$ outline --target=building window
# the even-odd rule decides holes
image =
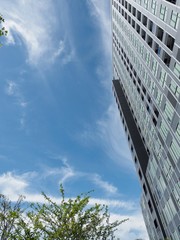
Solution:
[[[164,108],[164,114],[169,123],[171,124],[172,119],[174,112],[174,110],[171,104],[167,101],[166,102]]]
[[[158,227],[157,220],[155,218],[154,223],[156,230]]]
[[[160,19],[164,21],[165,21],[167,13],[167,7],[165,6],[162,5],[164,4],[161,4],[160,9]]]
[[[151,6],[151,10],[153,14],[157,14],[156,13],[157,2],[154,0],[152,0]]]
[[[145,193],[146,196],[147,194],[147,190],[145,184],[143,184],[143,189]]]
[[[162,41],[164,32],[162,28],[158,27],[157,26],[156,34],[157,38]]]
[[[168,222],[169,223],[170,223],[177,211],[176,210],[174,206],[174,203],[173,203],[171,198],[170,197],[168,201],[167,201],[163,210],[164,216],[165,214],[166,219]]]
[[[169,67],[171,59],[171,56],[169,55],[164,51],[163,54],[163,60],[162,58],[163,61],[166,65],[167,66]]]
[[[172,191],[176,200],[179,207],[180,207],[180,181],[179,181],[175,183],[174,186],[174,187]]]
[[[149,207],[151,214],[153,210],[152,205],[149,199],[148,204]]]
[[[156,60],[154,59],[152,63],[152,72],[154,76],[156,76],[158,67],[158,64]]]
[[[180,79],[180,64],[179,64],[176,62],[174,66],[174,72],[176,76]]]
[[[142,174],[140,168],[138,172],[138,173],[141,180],[142,180]]]
[[[174,138],[173,141],[171,143],[169,151],[173,157],[173,158],[176,162],[176,164],[179,160],[180,156],[180,148]]]
[[[143,14],[142,22],[144,26],[147,26],[147,17],[144,15]]]
[[[172,52],[174,45],[174,43],[175,39],[171,36],[168,34],[166,34],[166,45]]]
[[[147,10],[148,8],[148,4],[149,0],[144,0],[144,5]]]
[[[159,83],[163,89],[164,89],[166,81],[167,75],[167,73],[166,72],[163,68],[160,73]]]
[[[174,95],[178,98],[179,98],[180,94],[180,88],[172,79],[169,87],[173,94]]]
[[[175,133],[179,141],[180,141],[180,123],[178,123],[176,127],[176,129]]]
[[[180,14],[175,11],[172,11],[170,21],[170,26],[171,26],[176,29],[178,29],[179,20],[180,18]]]
[[[169,180],[170,180],[173,172],[173,168],[171,162],[170,163],[169,158],[166,157],[163,162],[163,168],[165,177]]]
[[[166,121],[162,120],[160,126],[160,133],[164,141],[165,141],[169,130],[169,128],[165,122]]]

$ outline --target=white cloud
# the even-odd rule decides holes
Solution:
[[[140,238],[140,237],[146,240],[148,239],[142,215],[137,206],[136,202],[127,201],[123,201],[119,199],[94,198],[90,198],[89,206],[94,205],[95,203],[109,206],[110,216],[110,221],[114,221],[118,220],[120,221],[129,218],[129,220],[119,227],[116,233],[117,237],[120,237],[120,239],[125,240]],[[44,203],[46,202],[42,194],[33,192],[29,190],[33,188],[34,182],[42,180],[36,172],[27,172],[23,174],[18,175],[13,172],[8,172],[0,175],[0,192],[5,195],[9,197],[13,201],[17,201],[19,195],[24,195],[27,202],[35,202]],[[54,202],[61,203],[61,197],[55,197],[51,195],[49,196]],[[51,171],[49,176],[52,176],[52,174],[58,174],[58,171]],[[128,214],[120,214],[120,212],[126,213]],[[74,199],[76,198],[71,198]]]
[[[101,44],[103,44],[104,51],[107,55],[106,56],[109,60],[110,63],[111,59],[110,60],[111,53],[111,33],[111,29],[110,10],[110,2],[108,1],[90,0],[88,2],[90,9],[92,15],[95,20],[95,24],[99,26],[101,31]]]
[[[139,238],[148,239],[141,212],[136,212],[137,207],[135,202],[125,201],[109,199],[90,198],[89,206],[94,205],[95,203],[109,206],[110,212],[110,221],[114,221],[118,220],[120,221],[129,218],[129,220],[119,227],[116,233],[117,237],[123,240],[135,239],[139,237]],[[36,193],[32,193],[28,191],[28,187],[30,187],[31,180],[37,177],[38,179],[37,173],[33,172],[28,172],[22,175],[18,175],[12,172],[8,172],[0,175],[0,192],[10,198],[10,200],[15,201],[17,200],[19,195],[25,195],[25,201],[30,202],[35,202],[44,203],[46,202],[42,194]],[[54,202],[61,203],[61,197],[55,197],[51,195],[50,197]],[[110,209],[118,210],[118,212],[124,211],[128,211],[128,214],[114,214]]]
[[[111,103],[110,104],[108,108],[104,114],[102,114],[101,118],[96,121],[95,126],[89,126],[78,136],[80,140],[84,143],[88,144],[92,143],[97,145],[99,146],[105,151],[109,158],[116,162],[119,166],[123,167],[124,169],[133,171],[135,170],[132,159],[130,151],[128,146],[127,141],[121,121],[119,112],[114,99],[110,99],[115,102]]]
[[[123,215],[119,214],[113,214],[112,212],[110,219],[112,221],[116,221],[116,220],[120,221],[128,218],[129,220],[119,226],[116,232],[116,237],[121,239],[122,240],[131,240],[140,239],[147,240],[149,239],[147,233],[143,218],[141,212],[140,213],[139,211],[132,214]]]
[[[45,179],[46,178],[50,176],[58,176],[59,180],[59,184],[66,184],[64,183],[74,177],[77,177],[79,173],[74,170],[72,166],[68,163],[68,161],[65,157],[61,156],[53,156],[52,159],[60,160],[62,162],[63,166],[56,168],[52,168],[45,166],[42,175]]]
[[[11,172],[8,172],[1,175],[0,176],[0,191],[2,194],[10,196],[11,197],[12,195],[14,200],[14,196],[16,196],[20,194],[24,194],[25,190],[28,186],[29,185],[27,180],[28,176],[28,173],[27,173],[24,175],[20,175],[20,176],[15,174]]]
[[[42,64],[47,64],[54,61],[58,56],[61,56],[63,51],[64,51],[63,59],[67,57],[71,52],[72,50],[68,40],[64,41],[60,40],[59,45],[57,44],[58,33],[60,33],[64,26],[60,26],[67,23],[62,22],[64,21],[60,22],[59,14],[61,13],[57,12],[55,3],[53,1],[45,0],[32,1],[30,0],[18,0],[10,1],[12,0],[7,0],[2,2],[0,7],[5,19],[5,27],[8,29],[7,44],[12,44],[19,43],[21,46],[23,42],[23,44],[26,48],[28,56],[27,62],[34,66],[38,66]],[[63,35],[63,32],[60,34]]]
[[[12,96],[12,95],[16,95],[17,93],[17,84],[13,81],[8,81],[7,84],[6,91],[7,95]]]
[[[99,175],[97,174],[92,175],[92,178],[91,178],[93,182],[108,193],[113,194],[117,193],[118,191],[118,189],[114,186],[106,181],[103,181]]]
[[[65,46],[64,47],[64,42],[61,40],[59,43],[59,45],[57,49],[54,53],[52,57],[53,62],[58,56],[59,56],[63,53]]]
[[[107,153],[110,158],[114,160],[122,166],[129,169],[133,169],[133,166],[130,152],[128,148],[126,138],[124,133],[124,129],[122,128],[121,121],[117,106],[115,103],[115,99],[113,95],[112,88],[112,44],[111,39],[112,39],[110,11],[110,1],[89,0],[88,3],[90,11],[94,20],[94,24],[99,27],[100,31],[100,38],[99,43],[102,47],[104,51],[103,50],[104,57],[97,67],[97,74],[101,83],[104,88],[105,86],[106,93],[104,90],[104,98],[102,101],[106,100],[108,105],[107,109],[104,113],[101,118],[97,120],[96,125],[96,130],[86,130],[82,134],[82,138],[91,140],[96,141],[97,144],[102,144],[104,149]],[[93,136],[92,132],[95,133]]]
[[[109,107],[107,111],[97,123],[97,132],[101,141],[101,142],[104,146],[105,151],[107,151],[107,153],[111,159],[113,159],[122,166],[128,168],[132,168],[133,166],[131,158],[131,156],[127,143],[123,128],[122,128],[120,116],[116,105],[114,103],[109,106]]]
[[[20,106],[21,112],[21,116],[19,118],[20,129],[24,129],[26,120],[26,109],[28,105],[28,103],[25,99],[22,91],[19,84],[16,81],[12,80],[8,80],[7,79],[5,88],[5,92],[9,97],[13,98],[13,104],[15,103],[19,108]]]

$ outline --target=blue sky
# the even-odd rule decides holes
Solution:
[[[92,195],[92,202],[107,203],[110,208],[112,220],[130,217],[129,221],[120,228],[117,233],[122,240],[132,240],[138,237],[148,239],[146,233],[139,205],[140,189],[133,164],[112,92],[111,40],[109,0],[63,0],[59,1],[41,0],[37,1],[33,0],[7,0],[1,2],[0,10],[6,21],[6,27],[9,32],[7,39],[3,41],[0,58],[1,62],[0,66],[1,78],[0,99],[1,103],[0,114],[0,159],[1,163],[0,176],[0,192],[9,196],[13,201],[20,194],[26,195],[28,201],[43,201],[40,192],[44,191],[57,200],[59,183],[63,183],[67,196],[72,197],[80,193],[94,189],[95,191]]]

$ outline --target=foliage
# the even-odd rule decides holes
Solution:
[[[1,195],[0,208],[0,240],[8,240],[12,239],[23,240],[27,239],[32,240],[44,239],[51,240],[66,240],[64,239],[73,240],[102,240],[115,239],[114,233],[119,225],[127,220],[110,222],[110,215],[108,212],[108,206],[97,204],[90,206],[89,205],[90,198],[89,193],[80,195],[73,199],[68,199],[66,200],[63,187],[60,187],[61,200],[59,204],[54,201],[44,193],[42,193],[45,200],[45,204],[36,203],[30,205],[28,209],[22,209],[22,203],[23,197],[20,197],[16,203],[14,204],[8,200],[5,196]]]
[[[8,32],[5,28],[6,27],[1,26],[2,24],[2,22],[3,24],[5,20],[4,19],[0,13],[0,38],[1,36],[5,36],[9,33]],[[0,46],[2,45],[1,43]]]
[[[15,232],[19,223],[19,220],[22,213],[20,206],[23,198],[20,196],[16,203],[13,205],[11,201],[8,200],[5,196],[1,194],[0,197],[0,239],[3,240],[7,239],[11,239]]]

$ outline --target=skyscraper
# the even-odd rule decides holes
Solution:
[[[150,240],[170,239],[175,240],[180,240],[180,0],[111,0],[112,14],[112,40],[113,62],[113,90],[122,120],[142,188],[141,206],[145,222]]]

